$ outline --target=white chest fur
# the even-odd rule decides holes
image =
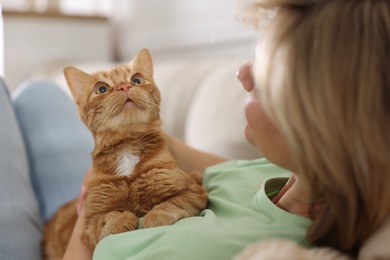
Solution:
[[[139,157],[134,155],[129,151],[125,151],[118,157],[116,171],[118,175],[123,176],[127,176],[131,175],[135,166],[139,161]]]

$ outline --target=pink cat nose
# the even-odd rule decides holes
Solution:
[[[126,83],[126,84],[119,85],[117,88],[118,91],[122,91],[126,92],[132,87],[130,83]]]

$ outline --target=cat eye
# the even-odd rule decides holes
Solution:
[[[132,83],[136,85],[138,85],[142,84],[143,80],[142,82],[142,78],[138,77],[133,77],[131,80]]]
[[[107,84],[100,82],[96,84],[95,89],[95,93],[98,94],[103,94],[109,91],[109,86]]]

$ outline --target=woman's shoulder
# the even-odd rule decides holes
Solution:
[[[229,173],[234,174],[240,173],[241,174],[252,174],[258,177],[263,175],[265,178],[274,177],[287,177],[291,174],[288,171],[272,163],[265,158],[259,158],[261,159],[249,160],[236,160],[228,161],[212,166],[208,167],[205,172],[205,178],[211,175],[215,175],[224,174],[228,175]]]

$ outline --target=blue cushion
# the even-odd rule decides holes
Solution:
[[[71,99],[67,96],[52,82],[41,80],[33,80],[25,83],[14,92],[13,99],[15,111],[23,134],[29,158],[32,183],[39,202],[41,219],[45,222],[50,218],[60,205],[78,196],[83,177],[86,171],[91,164],[91,158],[90,154],[93,148],[93,138],[89,131],[79,119],[76,107]]]
[[[28,161],[24,144],[20,130],[9,97],[6,85],[2,79],[0,79],[0,233],[2,236],[0,239],[0,259],[8,260],[21,259],[41,259],[40,243],[42,236],[42,230],[39,217],[38,204],[34,195],[29,176]]]

